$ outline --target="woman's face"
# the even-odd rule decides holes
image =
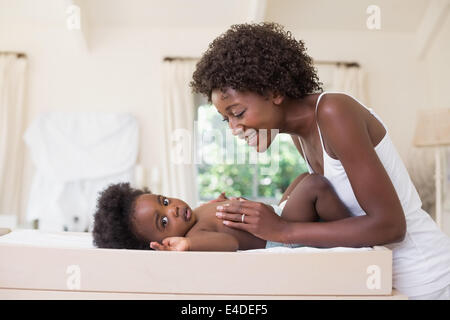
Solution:
[[[161,195],[149,194],[143,194],[136,199],[133,218],[133,224],[134,230],[139,238],[143,239],[148,242],[155,241],[161,242],[165,237],[179,236],[183,237],[196,222],[196,218],[191,209],[184,201],[174,198],[168,198]]]
[[[267,97],[251,92],[241,92],[230,88],[223,92],[218,89],[212,91],[211,99],[218,112],[223,116],[224,120],[228,122],[230,128],[235,135],[245,135],[245,139],[249,145],[256,148],[258,152],[264,152],[269,148],[277,133],[274,129],[279,129],[279,124],[282,116],[280,106],[283,99],[281,96],[275,97],[271,94]]]

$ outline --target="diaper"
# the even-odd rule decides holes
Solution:
[[[277,242],[267,241],[266,243],[266,247],[264,248],[281,247],[296,248],[300,247],[304,247],[304,245],[298,244],[293,244],[281,243]],[[282,212],[286,204],[288,199],[286,199],[278,205],[272,205],[272,206],[276,214],[281,217]]]
[[[271,205],[276,213],[277,213],[277,215],[281,217],[282,213],[283,210],[287,202],[287,199],[285,200],[278,205]]]

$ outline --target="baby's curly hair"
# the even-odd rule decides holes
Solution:
[[[129,183],[119,183],[110,185],[99,194],[97,205],[97,209],[94,218],[94,222],[93,235],[94,245],[100,248],[129,249],[151,249],[148,243],[138,239],[135,235],[132,228],[131,219],[134,213],[135,201],[139,195],[152,192],[145,188],[142,190],[132,188]]]
[[[289,31],[285,31],[282,25],[266,22],[257,24],[242,24],[232,25],[230,29],[213,41],[196,66],[192,81],[190,85],[195,93],[200,93],[208,97],[210,103],[213,89],[219,89],[223,91],[228,87],[238,91],[249,91],[265,95],[269,90],[291,98],[302,98],[309,94],[322,92],[322,84],[319,80],[311,57],[307,55],[305,46],[303,41],[295,39]]]

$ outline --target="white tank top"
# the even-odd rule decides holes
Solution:
[[[403,242],[385,245],[393,251],[393,286],[407,296],[414,296],[431,293],[450,285],[450,238],[438,229],[436,224],[426,212],[421,208],[422,203],[416,189],[413,184],[403,162],[400,157],[389,135],[387,128],[379,117],[370,109],[353,97],[349,95],[367,109],[384,126],[386,133],[384,137],[374,149],[382,163],[394,186],[403,208],[406,219],[407,229]],[[324,175],[333,186],[337,194],[354,216],[358,216],[366,214],[360,206],[356,198],[347,175],[340,161],[329,156],[325,150],[319,126],[317,123],[323,154],[323,161]],[[299,139],[309,173],[314,173],[308,161],[300,137]],[[327,92],[323,92],[318,98],[316,106],[316,113],[320,99]],[[346,94],[341,92],[329,92],[335,93]]]

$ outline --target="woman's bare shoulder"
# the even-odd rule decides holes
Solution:
[[[331,92],[323,95],[322,96],[317,106],[317,112],[318,118],[330,117],[334,117],[338,116],[342,114],[346,114],[351,113],[356,114],[366,110],[356,99],[349,95],[344,93],[339,93]]]

